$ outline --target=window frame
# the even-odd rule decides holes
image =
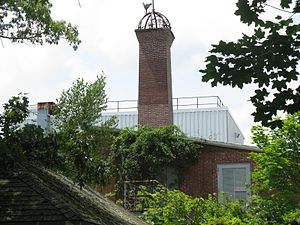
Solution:
[[[224,200],[223,197],[224,190],[223,185],[223,175],[222,170],[225,169],[232,169],[245,168],[246,170],[246,184],[245,182],[246,199],[244,200],[248,201],[251,194],[249,187],[246,187],[251,184],[251,167],[250,163],[225,163],[223,164],[218,164],[217,167],[217,180],[218,194],[218,198],[222,200]],[[238,199],[235,199],[235,193],[232,199],[232,200],[236,201]],[[238,190],[234,190],[234,194],[236,191]]]

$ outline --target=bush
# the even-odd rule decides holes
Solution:
[[[219,202],[216,195],[210,195],[208,199],[198,198],[193,198],[178,190],[174,190],[170,191],[162,187],[155,193],[150,193],[143,189],[139,195],[147,197],[141,197],[137,208],[143,211],[141,218],[142,218],[151,224],[178,225],[192,225],[205,224],[214,225],[218,224],[231,225],[238,225],[249,224],[249,217],[244,203],[240,201],[234,202],[230,200]]]

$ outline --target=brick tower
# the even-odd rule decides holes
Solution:
[[[154,1],[152,1],[152,12],[147,12],[150,4],[144,5],[145,7],[146,13],[139,23],[138,27],[135,31],[139,44],[139,83],[138,106],[138,124],[143,125],[147,125],[151,127],[160,127],[173,124],[172,88],[171,69],[171,56],[170,49],[174,38],[169,21],[165,16],[160,13],[155,11],[154,6]]]

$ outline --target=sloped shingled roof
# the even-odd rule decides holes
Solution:
[[[50,225],[63,225],[61,224],[76,225],[128,225],[147,224],[134,215],[120,207],[116,205],[111,201],[89,188],[80,188],[64,177],[50,172],[27,163],[18,163],[14,169],[8,172],[0,172],[0,224],[12,224],[16,225],[20,224],[25,225],[29,224]]]

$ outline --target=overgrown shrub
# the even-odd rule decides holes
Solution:
[[[199,198],[193,198],[178,190],[168,190],[162,187],[154,193],[150,193],[146,188],[141,188],[139,195],[139,203],[136,209],[142,212],[141,217],[149,223],[157,225],[230,225],[295,225],[300,222],[300,208],[295,208],[292,210],[284,208],[280,208],[278,204],[270,200],[268,202],[264,199],[255,199],[251,202],[237,201],[233,201],[229,199],[225,201],[219,201],[217,195],[209,195],[207,199]]]
[[[207,199],[199,198],[193,198],[178,190],[174,190],[170,191],[162,187],[156,193],[150,193],[143,189],[139,195],[147,197],[140,197],[140,202],[137,208],[143,211],[141,218],[142,218],[151,224],[160,225],[158,224],[169,225],[196,225],[203,224],[214,225],[218,224],[231,225],[238,225],[249,224],[249,217],[244,203],[240,202],[234,202],[230,200],[223,202],[219,202],[216,195],[210,195]]]

